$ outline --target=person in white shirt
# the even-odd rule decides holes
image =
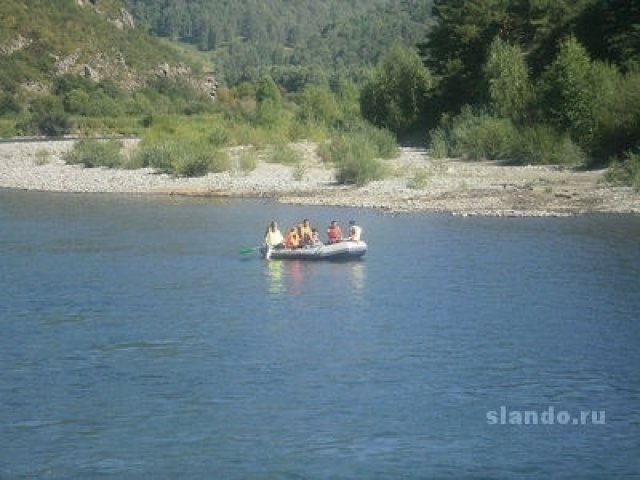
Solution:
[[[351,220],[349,223],[349,233],[348,240],[353,241],[361,241],[362,229],[361,227],[357,225],[355,221]]]
[[[274,221],[269,224],[266,232],[264,241],[266,245],[270,248],[284,248],[284,239],[282,234],[278,228],[277,223]]]

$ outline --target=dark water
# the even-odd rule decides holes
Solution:
[[[59,195],[0,191],[0,478],[179,478],[264,479],[479,478],[618,478],[638,476],[640,466],[640,217],[594,216],[564,219],[458,218],[434,215],[384,215],[378,212],[331,208],[305,208],[253,201],[224,201],[114,196]],[[306,216],[323,228],[334,217],[344,223],[354,216],[362,224],[370,249],[364,261],[353,263],[264,262],[257,255],[239,256],[240,247],[258,245],[265,224],[274,217],[285,226]],[[524,411],[540,414],[538,425],[508,424]],[[542,424],[543,414],[553,408],[553,424]]]

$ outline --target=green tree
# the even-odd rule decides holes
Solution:
[[[495,114],[499,116],[509,118],[516,121],[522,119],[525,114],[525,110],[532,97],[532,87],[530,82],[528,68],[523,51],[518,46],[509,44],[497,37],[492,43],[488,54],[488,58],[483,71],[487,88],[490,105]]]
[[[34,129],[34,133],[42,134],[48,136],[59,136],[69,133],[72,126],[71,118],[65,112],[61,100],[57,97],[51,96],[47,96],[36,99],[31,105],[31,113],[32,125]]]
[[[640,25],[640,3],[636,0],[597,0],[584,10],[579,19],[576,33],[582,42],[589,51],[592,57],[609,61],[619,66],[626,72],[640,67],[640,36],[638,32]]]
[[[260,103],[269,100],[275,103],[279,103],[281,99],[280,91],[271,76],[265,75],[259,79],[256,89],[256,101]]]
[[[492,40],[499,34],[505,35],[512,30],[507,10],[509,0],[477,0],[473,1],[457,0],[435,0],[433,11],[437,24],[428,34],[427,41],[419,46],[427,66],[439,80],[438,96],[441,110],[457,112],[463,105],[476,103],[481,97],[481,70],[486,58],[486,54]]]
[[[542,80],[543,104],[549,119],[558,127],[569,131],[573,139],[583,147],[589,147],[595,126],[594,110],[600,85],[594,85],[594,74],[591,61],[584,47],[572,36],[565,41],[561,47],[557,57],[545,73]]]
[[[340,107],[334,94],[326,88],[311,85],[305,88],[297,97],[296,102],[299,105],[298,118],[301,122],[312,123],[322,123],[328,126],[335,126],[342,117]]]
[[[416,126],[420,121],[433,84],[432,78],[429,71],[425,69],[417,53],[413,50],[401,46],[397,46],[390,50],[382,59],[372,73],[368,81],[362,88],[360,102],[361,109],[363,116],[377,126],[387,128],[396,133],[403,133]]]

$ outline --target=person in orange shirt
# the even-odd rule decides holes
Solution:
[[[328,241],[329,244],[337,243],[342,241],[342,233],[339,225],[338,225],[336,220],[332,220],[330,224],[327,231]]]
[[[285,240],[285,244],[286,248],[294,249],[300,247],[300,236],[296,227],[291,227],[286,236]]]

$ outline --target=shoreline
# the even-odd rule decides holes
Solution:
[[[430,212],[464,216],[506,216],[513,217],[570,216],[595,213],[640,214],[640,193],[629,187],[614,187],[603,182],[604,170],[585,171],[553,166],[506,166],[492,161],[464,161],[456,159],[431,159],[423,149],[403,147],[398,158],[385,161],[392,173],[387,179],[370,183],[362,187],[336,185],[332,169],[324,166],[316,153],[315,144],[306,141],[293,144],[304,160],[304,172],[300,180],[293,179],[293,167],[260,161],[255,170],[247,173],[236,170],[192,178],[179,178],[157,173],[150,169],[124,170],[66,165],[62,157],[73,145],[76,139],[52,140],[32,140],[0,141],[0,188],[67,193],[129,193],[237,198],[269,198],[282,203],[379,209],[395,212]],[[125,138],[123,142],[125,152],[135,146],[137,139]],[[228,151],[235,162],[243,147],[234,147]]]

